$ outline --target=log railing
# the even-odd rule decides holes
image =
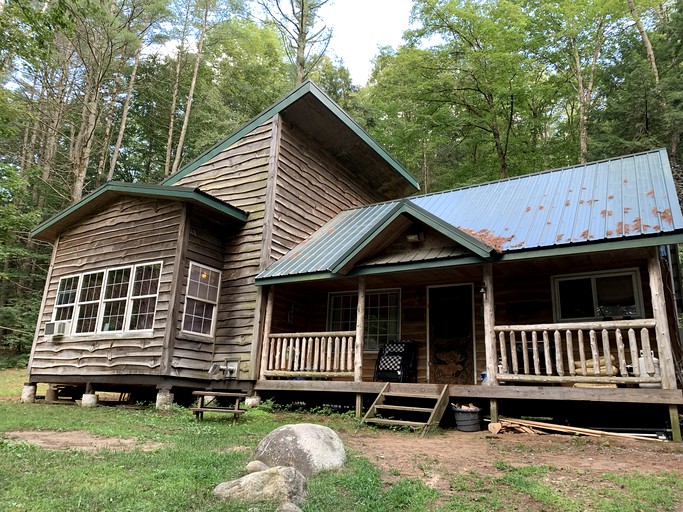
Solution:
[[[498,363],[497,380],[502,382],[565,383],[642,384],[652,386],[661,385],[662,381],[655,356],[657,349],[654,332],[656,323],[654,319],[525,325],[501,325],[493,327],[498,339],[497,351]]]
[[[317,378],[337,377],[354,378],[354,350],[356,331],[340,331],[338,332],[280,333],[272,333],[267,336],[266,345],[267,354],[266,367],[263,372],[264,377],[286,377],[291,378],[302,377]]]

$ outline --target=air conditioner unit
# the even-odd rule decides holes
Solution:
[[[71,325],[71,321],[67,320],[60,320],[62,321],[47,322],[45,329],[45,336],[51,336],[54,338],[62,337],[69,333]]]

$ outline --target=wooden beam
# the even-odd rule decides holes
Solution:
[[[267,296],[266,309],[263,329],[263,333],[261,341],[261,362],[259,371],[260,379],[264,379],[267,368],[268,362],[270,342],[270,333],[272,324],[272,320],[274,303],[275,288],[272,285],[267,288]]]
[[[187,250],[189,241],[191,214],[191,205],[185,204],[182,208],[178,231],[178,236],[174,260],[173,276],[169,293],[169,306],[168,317],[165,324],[165,330],[162,348],[162,359],[159,371],[161,375],[170,375],[172,370],[172,366],[178,320],[180,313],[180,301],[183,290],[182,286],[184,269],[187,261]],[[212,357],[215,350],[215,338],[214,336],[212,347]]]
[[[363,356],[364,342],[365,320],[366,284],[365,276],[358,277],[358,293],[357,316],[356,333],[354,351],[354,382],[361,382],[363,371]],[[359,392],[356,397],[356,417],[362,417],[362,396]]]
[[[492,264],[489,263],[484,265],[483,272],[483,285],[484,291],[483,296],[484,318],[484,333],[487,380],[489,385],[494,386],[498,384],[497,377],[497,364],[496,335],[494,330],[495,324],[494,295],[493,279]]]
[[[449,385],[449,396],[453,398],[512,399],[536,400],[614,402],[672,405],[683,405],[683,391],[679,389],[667,390],[652,388],[577,388],[558,386],[513,386]],[[255,385],[255,389],[261,391],[305,391],[376,394],[380,392],[385,383],[379,382],[363,382],[324,380],[303,381],[285,380],[260,380]],[[407,391],[430,392],[437,392],[438,388],[436,384],[424,384],[392,383],[392,389],[400,390],[404,385]]]
[[[649,250],[648,265],[649,283],[652,302],[653,315],[656,322],[655,328],[662,384],[662,389],[676,389],[677,385],[676,380],[675,369],[666,310],[666,304],[662,273],[660,263],[658,252],[658,248],[654,247]]]

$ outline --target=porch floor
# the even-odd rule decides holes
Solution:
[[[683,405],[683,389],[668,390],[655,388],[584,388],[561,386],[505,385],[492,386],[478,385],[458,385],[450,384],[449,395],[452,399],[466,399],[470,398],[487,399],[508,399],[607,402],[676,405]],[[317,380],[258,380],[254,387],[254,391],[280,391],[379,394],[385,384],[384,382],[364,382]],[[439,384],[409,383],[392,383],[392,389],[428,393],[437,391]]]

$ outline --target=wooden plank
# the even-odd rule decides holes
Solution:
[[[522,420],[511,418],[500,418],[501,422],[506,422],[560,432],[586,435],[593,436],[599,436],[634,439],[661,442],[659,439],[655,438],[633,435],[635,434],[616,433],[587,428],[575,427],[560,425],[543,422],[528,420]]]
[[[683,405],[683,390],[667,390],[656,388],[578,388],[559,386],[542,386],[534,385],[520,386],[502,385],[498,386],[464,385],[449,385],[449,396],[453,399],[483,398],[562,401],[585,401],[619,403],[639,403]],[[319,380],[296,381],[292,380],[261,380],[255,383],[254,390],[259,391],[300,391],[379,394],[387,383],[377,382],[353,382],[348,375],[349,381]],[[397,389],[415,389],[417,392],[439,394],[439,384],[401,384]],[[392,382],[392,389],[398,384]]]
[[[504,374],[500,374],[499,381],[510,382],[532,382],[550,384],[590,383],[601,384],[614,384],[661,383],[661,379],[657,377],[621,377],[601,375],[590,375],[582,376],[578,375],[574,377],[546,376]],[[600,366],[597,371],[600,372]]]

